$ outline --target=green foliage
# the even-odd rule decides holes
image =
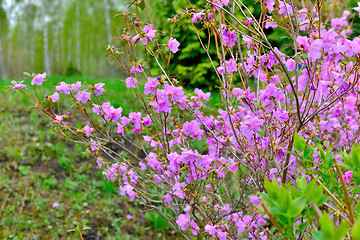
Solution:
[[[156,212],[149,212],[145,214],[145,218],[147,222],[149,222],[152,227],[158,232],[164,232],[162,231],[167,230],[171,229],[171,227],[167,220],[162,217],[161,215]]]
[[[57,182],[57,181],[54,175],[53,175],[49,178],[45,179],[43,183],[43,187],[45,190],[49,190],[50,188],[54,188],[56,186]]]
[[[351,235],[353,239],[360,239],[360,219],[358,219],[356,223],[354,225],[352,229],[352,231]]]
[[[306,143],[303,137],[299,136],[297,132],[295,132],[294,138],[294,142],[293,146],[296,151],[303,152],[306,146]]]
[[[280,228],[283,232],[282,236],[291,239],[295,239],[295,235],[303,231],[312,234],[312,239],[318,240],[335,239],[343,239],[349,232],[355,240],[360,238],[360,225],[359,221],[354,223],[353,228],[349,223],[352,218],[359,218],[360,207],[358,203],[354,208],[351,200],[359,193],[358,186],[360,182],[360,145],[354,145],[351,150],[351,156],[346,152],[334,154],[332,151],[332,145],[326,141],[322,142],[315,137],[312,139],[315,144],[309,145],[309,141],[295,133],[293,146],[296,152],[290,152],[296,157],[300,158],[306,174],[296,179],[296,186],[291,183],[285,184],[280,184],[274,180],[273,181],[265,180],[264,187],[267,193],[261,193],[264,203]],[[343,172],[352,171],[355,184],[344,184],[344,180],[340,177],[339,171]],[[344,162],[338,164],[335,155],[340,154]],[[312,158],[315,153],[320,159],[315,162]],[[334,207],[328,209],[329,203],[336,203]],[[301,221],[300,225],[295,224],[296,221]],[[339,224],[335,223],[337,219],[340,219]],[[344,218],[339,218],[340,214]]]
[[[70,76],[81,76],[81,71],[72,63],[70,63],[67,68],[66,71],[65,76],[69,77]]]
[[[276,219],[279,224],[284,231],[283,236],[295,239],[293,228],[296,221],[300,218],[300,214],[304,209],[306,205],[306,198],[302,196],[295,197],[295,194],[289,191],[283,184],[278,184],[274,179],[272,182],[266,179],[264,185],[267,193],[262,193],[263,198],[268,207],[272,214]]]
[[[346,222],[341,222],[338,228],[336,230],[334,224],[330,219],[328,215],[329,214],[324,213],[319,219],[320,227],[321,227],[321,231],[315,231],[313,234],[313,239],[316,240],[329,240],[327,239],[336,240],[341,240],[346,234],[348,229],[346,228],[348,227]]]

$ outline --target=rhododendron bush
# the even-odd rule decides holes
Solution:
[[[167,20],[167,29],[158,29],[154,26],[145,1],[132,1],[136,14],[125,11],[121,14],[125,21],[122,35],[118,37],[122,44],[122,50],[109,46],[108,51],[115,62],[129,74],[121,79],[142,105],[142,111],[123,114],[123,106],[117,108],[101,96],[106,87],[104,83],[90,85],[59,83],[48,96],[38,96],[35,91],[46,79],[46,74],[28,74],[29,80],[14,82],[10,86],[34,99],[36,108],[48,118],[54,131],[66,139],[87,144],[92,155],[108,180],[117,182],[120,194],[145,205],[147,209],[157,211],[185,238],[236,239],[360,239],[360,225],[357,221],[360,209],[358,202],[360,178],[360,149],[356,144],[359,140],[359,66],[360,38],[352,36],[351,22],[360,9],[346,10],[331,19],[323,16],[332,4],[321,0],[306,2],[307,6],[297,5],[292,1],[272,0],[254,1],[262,10],[261,16],[254,16],[241,0],[207,0],[201,9],[193,9],[190,1],[187,9]],[[222,103],[213,109],[211,93],[198,89],[188,92],[175,72],[170,72],[168,67],[174,54],[182,55],[182,44],[173,35],[173,31],[182,22],[194,28],[204,52],[216,71]],[[270,44],[265,32],[271,28],[280,28],[288,40],[287,54]],[[70,113],[62,112],[60,104],[65,98],[73,101]],[[210,54],[210,46],[216,46],[217,56]],[[139,47],[146,52],[141,58],[138,54]],[[147,16],[143,19],[139,18],[141,10]],[[34,94],[30,93],[24,88],[34,88]]]

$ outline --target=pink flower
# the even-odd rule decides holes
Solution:
[[[293,8],[292,8],[290,3],[285,3],[284,5],[284,2],[280,1],[279,4],[279,8],[280,8],[278,12],[279,14],[283,14],[287,16],[289,12],[290,15],[293,14]]]
[[[175,38],[170,38],[168,42],[167,41],[167,46],[168,46],[171,52],[175,53],[179,50],[178,48],[180,44]]]
[[[224,74],[225,72],[225,70],[223,66],[221,66],[217,68],[218,73],[220,74]]]
[[[153,169],[155,169],[161,167],[161,162],[157,160],[157,155],[155,153],[151,152],[146,158],[146,159],[148,162],[149,166]]]
[[[191,21],[194,22],[198,22],[196,21],[201,20],[201,16],[205,14],[203,13],[199,12],[201,13],[195,13],[194,12],[193,17]]]
[[[51,98],[53,102],[55,102],[59,100],[59,94],[60,93],[56,92],[52,95],[51,94]]]
[[[297,44],[304,49],[304,51],[308,50],[309,46],[309,38],[305,36],[298,36],[296,39]]]
[[[45,77],[46,79],[46,72],[42,73],[44,74],[39,74],[35,75],[35,76],[32,81],[31,84],[32,85],[37,85],[41,86],[44,80]]]
[[[273,0],[268,0],[265,2],[270,13],[271,12],[274,10],[275,1]]]
[[[52,204],[52,208],[56,208],[60,205],[56,202],[55,202]]]
[[[98,158],[97,161],[98,168],[100,168],[101,169],[103,165],[103,162],[101,158]]]
[[[277,27],[277,23],[275,22],[268,21],[267,23],[266,21],[265,27],[266,29],[271,28],[276,28]]]
[[[91,133],[91,131],[92,133],[94,129],[92,128],[88,125],[87,125],[82,129],[85,131],[86,135],[86,137],[89,137]]]
[[[150,77],[148,77],[148,81],[145,85],[144,94],[147,95],[150,93],[153,95],[155,95],[155,91],[156,87],[160,84],[159,82],[154,80],[154,78]]]
[[[214,226],[209,223],[209,225],[208,223],[205,227],[205,232],[208,232],[210,235],[215,236],[217,232],[216,226]]]
[[[98,96],[102,94],[102,92],[106,91],[103,89],[103,85],[104,87],[105,83],[97,83],[99,84],[95,84],[94,87],[95,88],[94,92],[96,96]]]
[[[247,45],[247,46],[249,49],[252,43],[252,39],[246,35],[244,33],[242,36],[243,40]]]
[[[76,100],[82,102],[84,104],[88,101],[90,100],[91,94],[90,92],[82,91],[78,92],[78,93],[76,97]]]
[[[130,185],[128,185],[130,184],[126,182],[124,187],[122,186],[118,187],[120,188],[120,194],[123,196],[127,194],[130,198],[132,202],[135,198],[135,196],[134,187]]]
[[[117,126],[117,130],[116,133],[122,136],[123,136],[124,132],[124,126],[118,122],[116,122]]]
[[[140,65],[136,65],[138,66],[132,66],[130,70],[130,73],[135,74],[133,73],[139,72],[143,72],[142,66]]]
[[[186,208],[185,206],[184,211],[188,213],[189,211],[190,213],[191,207],[190,205],[186,205]]]
[[[355,11],[359,12],[359,18],[360,16],[360,2],[358,2],[358,7],[353,8]]]
[[[143,31],[144,32],[146,33],[146,37],[149,38],[150,42],[155,36],[156,30],[154,28],[152,24],[147,24],[149,25],[144,26]]]
[[[232,58],[228,61],[226,61],[226,69],[228,73],[232,73],[237,71],[238,69],[237,70],[237,65],[234,59]]]
[[[143,171],[147,170],[147,167],[144,163],[140,162],[139,163],[140,169]]]
[[[61,123],[64,117],[64,115],[55,115],[56,122],[57,120],[60,124]]]
[[[72,84],[71,85],[71,90],[72,88],[74,92],[77,93],[78,92],[80,87],[82,86],[80,81],[76,82],[78,83]]]
[[[171,200],[171,195],[170,194],[166,194],[164,197],[166,203],[170,204]]]
[[[209,101],[209,98],[211,94],[211,92],[207,92],[206,94],[200,89],[196,88],[195,91],[194,91],[197,96],[198,96],[200,101],[203,99],[207,101]]]
[[[346,172],[345,172],[343,176],[344,180],[345,183],[349,184],[350,182],[351,177],[352,179],[353,172],[352,171],[348,171]]]
[[[227,232],[224,232],[219,229],[217,232],[217,236],[218,236],[220,240],[227,240]]]
[[[94,142],[92,142],[90,146],[90,150],[94,152],[98,150],[100,148],[96,146]],[[98,165],[98,167],[100,163],[98,162],[97,161]],[[101,161],[101,165],[102,167],[102,163]]]
[[[236,46],[235,45],[238,37],[237,36],[234,32],[235,31],[231,31],[227,30],[224,26],[222,33],[223,37],[223,40],[227,46],[228,45],[230,47]]]
[[[320,58],[321,58],[321,51],[323,44],[323,40],[321,39],[317,39],[313,41],[309,47],[309,57],[314,61]]]
[[[181,228],[182,231],[186,230],[189,226],[190,221],[190,217],[189,214],[180,214],[176,222]]]
[[[25,88],[26,86],[27,85],[23,84],[19,81],[16,83],[12,83],[12,88],[15,89]]]
[[[71,85],[64,83],[66,82],[61,82],[57,87],[56,85],[56,90],[67,95],[70,94],[71,91],[70,86]]]
[[[132,215],[128,214],[127,213],[126,217],[129,221],[130,220],[134,217]]]
[[[129,77],[125,79],[127,89],[128,88],[136,88],[137,80],[136,78]]]
[[[289,59],[285,64],[288,70],[288,71],[292,71],[295,70],[296,66],[296,61],[292,59]]]
[[[221,0],[221,1],[226,7],[229,3],[229,0]]]
[[[288,112],[280,108],[276,108],[278,109],[275,111],[273,111],[273,112],[275,119],[276,119],[281,123],[282,123],[288,120],[289,118]]]
[[[250,196],[250,201],[254,206],[258,206],[260,203],[259,197],[257,196]]]

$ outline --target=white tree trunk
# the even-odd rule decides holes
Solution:
[[[81,55],[80,57],[81,50],[80,52],[81,42],[80,25],[80,1],[78,1],[76,5],[76,21],[77,25],[76,30],[76,65],[78,70],[81,70]]]
[[[43,30],[43,44],[44,58],[44,62],[45,70],[49,76],[50,74],[51,76],[51,70],[49,54],[48,41],[48,26],[47,21],[44,25]]]
[[[70,36],[67,40],[67,64],[73,64],[72,53],[72,40]]]
[[[4,61],[4,55],[3,53],[1,41],[0,42],[0,66],[1,76],[2,80],[3,80],[7,79],[6,67]]]
[[[59,34],[59,25],[55,23],[54,26],[54,39],[55,53],[56,69],[55,68],[56,73],[57,75],[59,71],[58,70],[60,63],[60,51]]]
[[[104,10],[105,21],[106,25],[107,35],[107,44],[110,44],[111,42],[112,37],[111,28],[111,24],[110,9],[110,5],[108,0],[103,0]]]
[[[23,32],[24,52],[24,56],[23,60],[24,64],[24,67],[27,68],[29,67],[29,48],[28,29],[27,22],[23,23],[23,29],[22,27]]]

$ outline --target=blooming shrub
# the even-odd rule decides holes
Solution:
[[[255,17],[241,1],[207,0],[202,9],[188,9],[168,20],[172,28],[168,31],[157,30],[149,16],[147,21],[140,21],[139,16],[123,11],[126,24],[120,37],[124,47],[124,53],[112,47],[108,49],[111,56],[129,75],[124,81],[143,106],[143,110],[124,115],[121,107],[116,108],[101,98],[105,83],[90,85],[59,83],[52,95],[42,98],[36,94],[32,96],[37,108],[49,119],[54,131],[64,138],[87,144],[92,155],[108,180],[118,183],[121,195],[126,196],[133,202],[136,198],[149,209],[156,211],[187,239],[197,235],[215,239],[327,239],[357,238],[360,233],[358,196],[360,180],[360,148],[353,145],[359,141],[359,65],[360,37],[350,38],[352,12],[344,11],[341,17],[325,20],[321,12],[327,11],[323,1],[314,1],[310,8],[295,6],[293,1],[271,0],[259,0],[263,15]],[[211,94],[198,89],[192,92],[186,92],[175,73],[170,73],[168,69],[172,54],[181,54],[181,42],[172,36],[172,30],[185,18],[189,19],[219,78],[222,106],[215,110],[210,108]],[[276,27],[286,29],[292,54],[287,55],[269,43],[264,29]],[[73,99],[74,107],[72,113],[64,114],[57,103],[66,98]],[[46,74],[31,74],[34,90],[45,81]],[[213,59],[209,53],[210,41],[215,41],[219,58]],[[145,60],[138,57],[134,49],[143,46],[147,54]],[[10,86],[25,94],[26,85],[19,81]],[[132,1],[136,8],[148,10],[145,1]],[[148,58],[153,58],[159,68],[148,69]],[[168,39],[166,46],[157,43],[160,38]],[[82,122],[82,128],[75,128],[77,122]],[[121,151],[114,150],[110,145],[116,145]],[[200,32],[207,33],[205,42]]]

